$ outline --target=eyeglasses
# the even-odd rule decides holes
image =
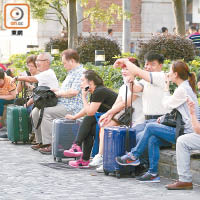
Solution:
[[[44,60],[40,59],[39,59],[37,60],[36,61],[36,62],[45,61],[48,59],[42,59]]]

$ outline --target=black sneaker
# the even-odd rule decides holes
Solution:
[[[140,163],[139,159],[134,159],[134,157],[129,155],[130,154],[126,154],[126,155],[120,157],[116,157],[116,162],[120,165],[124,165],[129,166],[127,165],[134,166],[138,166]]]
[[[156,175],[152,175],[152,174],[148,172],[146,173],[142,176],[136,179],[137,180],[139,180],[141,182],[148,182],[159,183],[160,182],[160,178],[158,174]]]

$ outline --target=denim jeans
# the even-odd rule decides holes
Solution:
[[[139,158],[143,153],[148,146],[149,164],[150,164],[149,171],[151,173],[158,173],[158,164],[160,155],[159,150],[160,150],[160,146],[169,145],[169,143],[175,143],[175,136],[176,128],[171,127],[160,124],[157,123],[157,122],[153,122],[147,124],[144,130],[144,134],[143,136],[137,144],[135,148],[132,149],[131,153],[137,158]]]
[[[147,124],[151,122],[155,122],[157,120],[155,119],[151,119],[149,120],[145,120],[145,122],[141,124],[139,124],[134,127],[133,127],[136,131],[136,144],[138,144],[138,143],[142,138],[144,134],[144,130]],[[140,157],[140,161],[142,165],[146,165],[147,166],[149,165],[148,156],[148,149],[146,148],[143,153]]]

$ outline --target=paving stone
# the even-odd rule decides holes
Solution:
[[[0,158],[1,162],[0,169],[0,200],[80,200],[108,200],[112,199],[123,200],[166,200],[170,199],[175,200],[192,200],[199,200],[200,192],[200,187],[195,186],[193,191],[169,191],[165,189],[165,185],[172,182],[172,180],[161,177],[161,183],[140,183],[134,178],[122,178],[118,179],[112,175],[106,176],[103,174],[96,173],[94,169],[75,169],[63,168],[57,169],[46,166],[43,164],[53,163],[53,157],[51,156],[43,155],[38,152],[31,149],[29,145],[16,145],[12,144],[8,141],[0,141]]]

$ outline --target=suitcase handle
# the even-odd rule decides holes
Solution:
[[[81,121],[79,119],[77,120],[72,120],[64,118],[62,118],[58,119],[64,123],[68,123],[66,124],[73,123],[73,124]]]

